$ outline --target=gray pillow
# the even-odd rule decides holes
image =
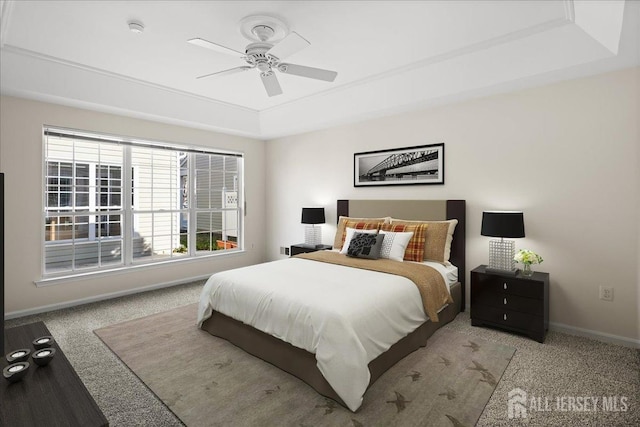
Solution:
[[[347,250],[347,256],[368,259],[378,259],[380,256],[380,252],[385,234],[375,234],[355,232]]]

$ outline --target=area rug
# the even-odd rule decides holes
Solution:
[[[515,352],[514,348],[441,329],[430,338],[427,345],[406,357],[381,376],[366,393],[363,404],[355,413],[320,395],[299,379],[247,353],[224,340],[210,335],[196,327],[196,303],[165,312],[95,330],[96,334],[186,426],[358,426],[381,425],[414,426],[472,426],[476,423]]]

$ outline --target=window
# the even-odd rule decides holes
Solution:
[[[147,141],[133,141],[106,136],[49,128],[45,128],[44,148],[44,253],[43,276],[68,274],[206,255],[242,249],[241,241],[242,219],[242,158],[241,154],[212,152],[188,147],[169,146]]]

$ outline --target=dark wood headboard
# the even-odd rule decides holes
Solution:
[[[458,280],[462,285],[461,312],[465,309],[466,288],[465,284],[466,272],[466,244],[465,240],[466,230],[466,200],[337,200],[337,216],[366,217],[384,217],[389,216],[409,220],[444,220],[457,219],[458,223],[455,229],[451,249],[450,262],[458,267]]]

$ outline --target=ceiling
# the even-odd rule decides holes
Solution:
[[[0,0],[1,93],[80,107],[266,139],[313,130],[389,114],[618,69],[640,64],[640,2],[575,0],[525,1],[68,1],[30,1]],[[250,41],[241,34],[239,22],[249,15],[267,15],[277,18],[310,42],[310,46],[286,58],[286,62],[338,71],[334,83],[277,73],[284,94],[268,98],[256,69],[232,75],[195,79],[199,76],[246,64],[241,59],[186,43],[197,36],[242,52]],[[146,27],[141,35],[130,31],[127,22],[137,19]]]

